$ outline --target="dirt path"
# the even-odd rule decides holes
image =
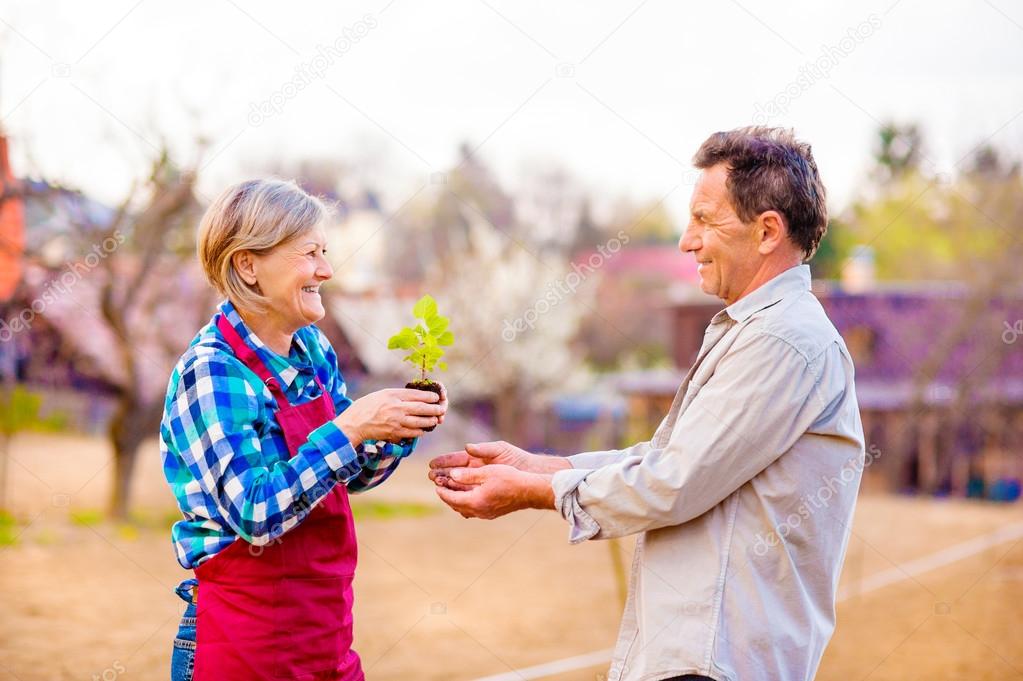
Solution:
[[[492,522],[467,521],[441,508],[423,476],[427,451],[412,458],[383,489],[358,501],[413,501],[436,510],[423,516],[360,521],[360,565],[357,580],[357,645],[370,679],[472,679],[602,649],[612,645],[620,611],[606,542],[568,546],[564,523],[553,514],[530,512]],[[164,528],[171,502],[159,476],[154,449],[143,461],[136,492],[146,527],[135,529],[92,523],[91,510],[100,507],[106,495],[105,446],[96,440],[48,437],[19,442],[11,482],[20,523],[16,545],[0,547],[0,594],[6,607],[0,621],[0,680],[105,679],[164,679],[181,604],[170,589],[185,574],[174,561]],[[817,678],[824,680],[1023,679],[1023,542],[1000,545],[961,561],[840,604],[838,630]],[[842,585],[1022,519],[1021,507],[866,496],[860,504]],[[600,665],[549,679],[595,681],[605,669]]]

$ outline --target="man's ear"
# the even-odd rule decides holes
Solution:
[[[778,211],[769,210],[760,214],[757,219],[755,228],[759,239],[758,252],[763,255],[771,254],[781,246],[788,237],[786,223],[783,217]]]
[[[257,282],[255,258],[250,250],[242,250],[232,255],[232,264],[235,270],[246,284],[250,286],[255,286]]]

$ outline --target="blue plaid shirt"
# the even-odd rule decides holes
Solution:
[[[231,302],[225,301],[208,325],[199,332],[174,369],[169,382],[161,428],[160,445],[164,472],[185,518],[172,527],[172,538],[180,565],[192,569],[240,538],[254,545],[265,545],[297,525],[311,508],[341,480],[351,492],[362,492],[382,483],[417,445],[415,440],[396,444],[368,441],[354,449],[342,431],[331,420],[311,432],[294,457],[290,457],[282,430],[275,419],[276,401],[260,379],[237,358],[217,328],[217,319],[223,314],[278,379],[290,403],[297,404],[319,397],[316,376],[331,396],[338,414],[351,405],[335,354],[324,334],[312,324],[295,332],[289,357],[285,359],[270,350],[246,327]]]

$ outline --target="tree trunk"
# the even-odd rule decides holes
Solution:
[[[110,516],[116,520],[127,520],[130,508],[130,490],[140,445],[145,439],[158,433],[160,415],[162,411],[162,401],[145,403],[140,396],[126,393],[119,396],[119,404],[110,424],[109,436],[114,449],[114,474],[109,507]]]
[[[138,446],[122,445],[115,442],[114,461],[114,473],[109,512],[112,518],[119,521],[127,520],[130,506],[130,488],[137,458]]]

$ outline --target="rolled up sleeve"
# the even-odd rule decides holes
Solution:
[[[595,469],[616,463],[629,456],[641,455],[650,449],[652,443],[648,441],[636,444],[626,449],[586,452],[567,457],[573,468],[582,469]]]
[[[607,539],[684,523],[715,507],[787,451],[813,423],[825,407],[819,390],[820,358],[810,360],[784,339],[765,333],[755,333],[738,341],[718,364],[711,379],[702,387],[690,384],[695,395],[676,423],[666,446],[660,448],[649,446],[622,451],[616,462],[599,468],[558,471],[553,480],[556,508],[570,524],[569,541],[577,542],[592,538]]]

